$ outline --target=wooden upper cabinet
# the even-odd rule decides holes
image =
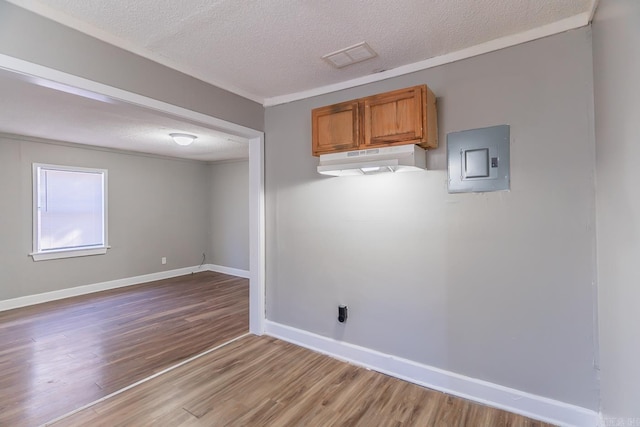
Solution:
[[[312,112],[312,141],[313,155],[317,155],[334,152],[344,151],[357,150],[360,145],[360,128],[359,123],[360,103],[356,100],[315,109]]]
[[[435,96],[426,85],[421,85],[312,110],[312,147],[313,155],[394,145],[417,144],[424,148],[437,148],[437,121]]]
[[[426,128],[426,108],[424,108],[425,90],[424,86],[409,88],[372,96],[364,99],[364,145],[371,146],[406,144],[412,143],[417,145],[423,141]]]

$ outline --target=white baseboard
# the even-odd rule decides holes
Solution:
[[[33,295],[0,301],[0,311],[4,311],[61,299],[112,289],[135,285],[152,281],[160,280],[189,274],[194,272],[205,271],[208,269],[195,266],[165,271],[120,279],[87,285],[64,289]]]
[[[539,420],[562,426],[597,426],[600,418],[597,412],[573,405],[484,381],[472,378],[366,348],[322,336],[267,320],[264,325],[266,334],[357,365],[426,387]]]
[[[213,264],[205,264],[202,268],[212,271],[244,278],[250,278],[250,271],[244,270],[228,267],[221,266]]]

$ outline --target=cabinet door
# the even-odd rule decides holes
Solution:
[[[364,146],[370,146],[412,144],[424,144],[426,140],[426,86],[418,86],[368,97],[364,99]]]
[[[312,110],[312,152],[315,157],[321,154],[344,151],[355,150],[359,148],[360,142],[359,111],[360,113],[359,102],[356,100],[319,108]]]

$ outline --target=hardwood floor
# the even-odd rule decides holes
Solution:
[[[0,313],[0,426],[36,426],[50,421],[111,394],[116,394],[52,424],[56,426],[394,426],[542,426],[546,424],[424,388],[343,362],[273,338],[247,336],[200,355],[248,332],[248,280],[206,271],[197,274],[48,303]],[[196,355],[200,356],[125,391],[120,390]]]
[[[56,427],[75,426],[326,426],[542,426],[546,424],[417,386],[379,373],[345,363],[291,344],[268,337],[247,336],[198,359],[55,423]]]
[[[248,332],[248,280],[213,272],[204,272],[197,274],[57,301],[0,313],[0,426],[35,426],[46,422],[140,380],[201,352]]]

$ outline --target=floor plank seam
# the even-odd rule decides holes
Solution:
[[[51,420],[41,425],[40,427],[44,427],[49,426],[64,419],[98,404],[136,387],[187,364],[228,345],[234,342],[251,335],[251,333],[246,333],[224,343],[204,351],[167,368],[121,389],[69,412]]]
[[[197,419],[201,418],[199,417],[190,411],[186,408],[182,407],[182,411],[183,410],[189,414],[190,415]]]

